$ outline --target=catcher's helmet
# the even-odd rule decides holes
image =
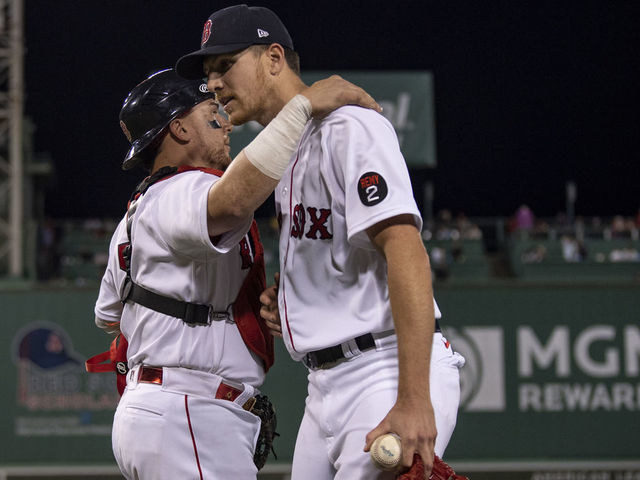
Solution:
[[[124,102],[119,115],[120,125],[131,146],[122,164],[123,170],[131,169],[141,161],[141,153],[151,145],[161,134],[169,123],[179,115],[206,100],[214,97],[214,93],[208,91],[206,84],[201,80],[187,80],[178,76],[173,69],[166,69],[153,74],[135,87],[129,94]]]

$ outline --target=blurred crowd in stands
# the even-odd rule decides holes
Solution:
[[[35,268],[37,280],[45,282],[66,282],[71,281],[78,286],[100,280],[108,261],[108,250],[109,242],[117,224],[114,220],[107,219],[65,220],[58,220],[46,219],[38,228],[36,243]]]
[[[481,229],[475,224],[463,213],[459,213],[454,217],[449,209],[444,209],[439,211],[433,222],[426,222],[422,232],[422,236],[429,254],[431,267],[436,280],[447,280],[450,276],[452,266],[466,262],[464,241],[472,241],[481,242],[483,237]]]
[[[580,262],[590,259],[588,248],[589,242],[593,240],[612,241],[608,254],[597,252],[590,258],[598,262],[640,262],[640,252],[637,247],[640,229],[640,208],[635,217],[625,217],[621,215],[615,215],[608,221],[604,221],[599,217],[592,217],[586,220],[582,215],[570,220],[562,211],[551,221],[544,219],[536,218],[531,208],[526,205],[521,205],[509,220],[508,229],[510,235],[516,239],[531,239],[559,241],[561,247],[562,257],[565,262]],[[532,246],[522,254],[522,261],[526,263],[540,263],[547,258],[547,249],[542,241]],[[629,240],[621,245],[619,240]]]
[[[541,218],[536,217],[530,207],[522,204],[509,219],[507,229],[509,233],[523,237],[544,237],[553,239],[566,234],[573,234],[580,239],[587,237],[601,238],[607,240],[614,238],[628,238],[634,240],[639,240],[640,222],[640,208],[635,217],[625,217],[621,215],[615,215],[608,222],[597,216],[586,218],[579,216],[571,219],[563,212],[559,212],[553,219]]]
[[[433,225],[425,225],[423,232],[423,237],[426,242],[432,239],[439,240],[451,240],[455,241],[462,240],[480,240],[482,237],[482,233],[478,226],[471,222],[464,213],[458,213],[454,218],[450,210],[444,209],[439,211]]]
[[[483,219],[480,225],[462,213],[453,214],[449,209],[441,209],[431,221],[426,222],[422,233],[436,277],[443,279],[450,274],[449,266],[469,261],[470,255],[486,254],[487,232],[499,231],[498,238],[504,238],[505,249],[510,242],[529,241],[533,244],[520,255],[523,263],[543,263],[549,256],[548,245],[558,246],[565,262],[576,263],[591,260],[599,262],[640,262],[640,209],[635,217],[614,216],[605,219],[598,217],[580,217],[570,218],[564,213],[559,213],[553,218],[538,218],[529,206],[522,205],[508,218]],[[109,241],[117,222],[110,219],[89,219],[82,221],[65,221],[48,219],[39,224],[36,242],[35,275],[39,281],[70,283],[78,285],[99,282],[106,265]],[[264,239],[274,249],[278,244],[270,241],[276,224],[273,219],[265,218],[261,223]],[[594,240],[610,241],[611,249],[605,253],[588,251]]]

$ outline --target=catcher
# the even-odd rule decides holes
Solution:
[[[131,145],[122,165],[125,171],[139,165],[150,173],[131,196],[127,212],[115,231],[109,249],[109,260],[95,307],[96,325],[120,337],[107,356],[101,356],[126,382],[113,422],[112,448],[119,467],[126,479],[255,478],[271,449],[276,422],[272,405],[258,390],[274,360],[273,339],[259,316],[259,294],[265,287],[263,250],[252,214],[278,183],[253,165],[287,162],[311,113],[320,115],[348,102],[377,106],[363,90],[337,77],[319,82],[294,98],[274,128],[265,129],[251,144],[257,147],[250,158],[243,151],[232,161],[229,155],[229,135],[233,127],[218,111],[218,104],[201,80],[184,80],[169,69],[155,73],[132,89],[120,111],[120,126]],[[98,370],[90,358],[89,369]]]

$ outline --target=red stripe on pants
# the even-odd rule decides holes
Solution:
[[[194,434],[190,418],[189,410],[188,405],[188,397],[189,396],[185,395],[185,408],[189,429],[193,445],[194,451],[195,456],[198,469],[200,478],[200,480],[203,480],[203,476],[199,460],[198,452]]]

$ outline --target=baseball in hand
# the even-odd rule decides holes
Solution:
[[[401,441],[400,437],[391,433],[387,433],[376,438],[371,447],[370,452],[371,458],[374,464],[379,468],[383,470],[395,470],[401,460],[402,453],[401,446]]]

